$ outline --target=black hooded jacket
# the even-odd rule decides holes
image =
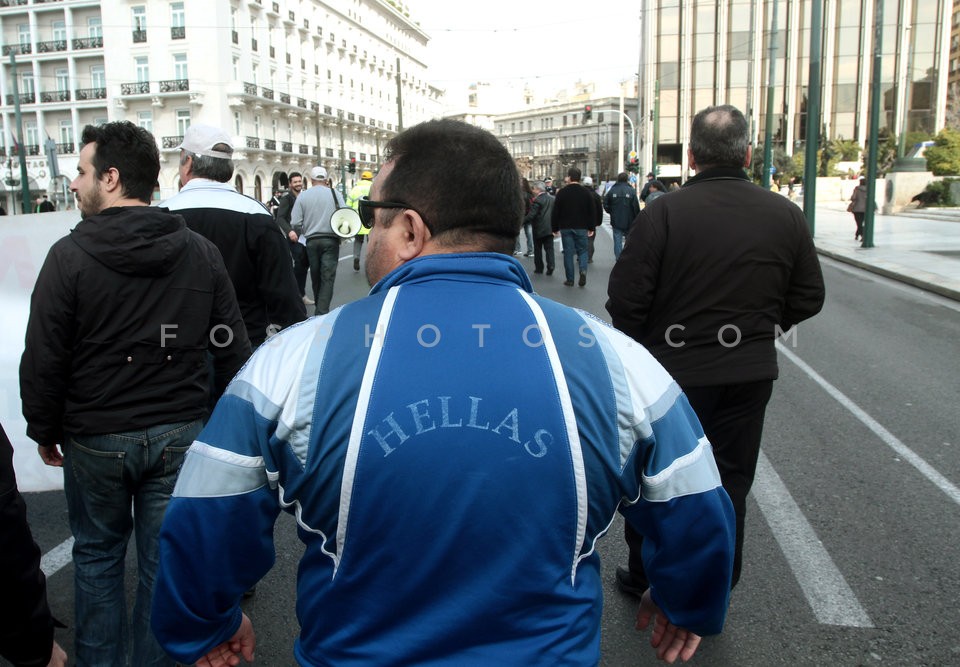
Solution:
[[[210,394],[207,353],[213,354],[217,396],[250,355],[250,346],[231,282],[216,246],[186,228],[183,218],[159,207],[112,207],[81,221],[71,233],[52,245],[35,285],[20,370],[21,394],[28,435],[43,446],[64,442],[64,433],[96,434],[119,432],[150,426],[205,417]]]

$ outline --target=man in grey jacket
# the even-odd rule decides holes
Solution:
[[[319,315],[329,313],[339,258],[340,237],[335,234],[330,224],[331,216],[336,209],[345,205],[339,194],[330,186],[326,169],[317,165],[310,172],[311,188],[301,193],[296,199],[291,216],[291,225],[294,231],[305,238],[315,304],[315,314]]]

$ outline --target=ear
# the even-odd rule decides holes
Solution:
[[[120,177],[119,172],[116,168],[112,167],[101,173],[101,180],[103,189],[110,193],[122,191],[122,186],[120,182]]]
[[[745,168],[749,169],[752,161],[752,145],[748,145],[744,166]]]
[[[687,150],[688,164],[688,168],[694,170],[692,171],[697,171],[697,168],[695,159],[691,149],[689,147]]]
[[[432,237],[429,230],[424,223],[419,213],[410,209],[406,209],[394,218],[391,227],[400,225],[395,231],[401,235],[397,249],[398,259],[404,262],[409,261],[423,254],[428,242]]]

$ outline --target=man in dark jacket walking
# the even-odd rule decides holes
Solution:
[[[603,208],[609,213],[613,234],[615,258],[619,259],[622,251],[624,239],[629,231],[640,210],[638,197],[636,191],[628,182],[629,177],[626,171],[618,174],[617,181],[606,194],[603,201]]]
[[[268,324],[283,328],[306,319],[306,310],[294,276],[293,261],[286,240],[267,210],[259,201],[238,193],[231,183],[233,172],[231,139],[225,132],[212,126],[196,124],[187,129],[180,147],[180,176],[183,186],[178,194],[164,202],[164,206],[183,216],[189,228],[213,242],[219,249],[233,285],[251,345],[255,348],[266,339]]]
[[[294,261],[294,272],[299,292],[305,305],[314,305],[315,301],[307,296],[305,289],[309,266],[305,243],[301,243],[299,235],[291,228],[291,215],[294,204],[297,197],[303,189],[303,177],[301,173],[293,171],[288,175],[289,190],[279,198],[275,215],[275,219],[281,230],[288,239],[290,251]]]
[[[560,233],[564,258],[565,286],[574,286],[574,256],[576,255],[579,268],[579,283],[581,287],[586,285],[588,262],[588,238],[595,233],[597,213],[597,205],[593,193],[581,184],[581,171],[575,167],[571,167],[565,180],[567,184],[557,192],[551,217],[552,231]]]
[[[70,185],[84,220],[50,248],[33,292],[20,373],[21,395],[28,436],[37,442],[45,464],[62,467],[73,546],[77,664],[122,667],[128,663],[128,627],[124,581],[124,557],[131,530],[136,532],[139,580],[133,615],[131,664],[139,666],[171,665],[150,631],[150,604],[157,567],[157,535],[183,458],[207,416],[210,388],[207,355],[212,355],[217,392],[221,392],[250,355],[250,347],[234,292],[219,252],[212,243],[188,229],[182,217],[149,205],[160,168],[158,148],[149,132],[126,121],[84,128],[77,177]]]
[[[778,373],[775,338],[820,311],[825,296],[820,264],[802,211],[788,199],[751,184],[743,168],[750,164],[749,128],[743,114],[733,106],[708,107],[693,118],[688,161],[697,174],[676,193],[653,200],[640,214],[623,253],[611,272],[606,306],[616,327],[644,345],[673,376],[688,397],[713,448],[723,484],[733,502],[737,523],[733,586],[740,577],[746,499],[755,475],[765,409]],[[648,586],[641,558],[641,537],[628,528],[629,569],[617,568],[618,585],[627,592],[640,593]]]
[[[555,269],[554,238],[551,223],[552,212],[555,198],[547,192],[545,182],[537,180],[530,184],[535,196],[529,211],[524,218],[524,224],[532,224],[532,233],[534,241],[534,254],[535,274],[542,274],[544,270],[544,255],[546,259],[546,275],[552,275]]]

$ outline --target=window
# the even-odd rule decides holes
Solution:
[[[188,73],[187,58],[186,54],[174,54],[174,78],[183,81],[188,79]]]
[[[87,19],[88,29],[88,36],[91,38],[102,38],[102,22],[100,17],[90,17]]]
[[[171,28],[185,28],[185,17],[184,2],[173,2],[171,5]]]
[[[238,82],[240,78],[239,75],[239,58],[235,56],[232,59],[233,79]]]
[[[241,116],[240,112],[236,111],[235,110],[234,115],[235,135],[239,136],[243,133],[241,131],[242,129],[242,123]]]
[[[65,24],[62,20],[52,21],[52,33],[54,41],[65,41],[67,38],[67,34]]]
[[[29,46],[31,42],[31,36],[32,36],[29,24],[18,24],[18,41],[21,46]]]
[[[150,81],[148,57],[144,56],[135,58],[135,65],[137,80],[137,82],[142,83]]]
[[[189,109],[178,109],[176,112],[177,134],[182,137],[190,126],[191,118]]]
[[[23,95],[31,95],[35,93],[35,80],[32,71],[24,71],[20,73],[20,93]]]
[[[254,124],[255,134],[254,136],[259,139],[261,136],[261,115],[256,115],[254,119]]]
[[[138,126],[150,132],[153,132],[153,122],[152,111],[139,111],[137,114],[137,122]]]
[[[95,65],[90,67],[91,83],[93,88],[106,88],[105,79],[105,73],[103,65]]]
[[[74,140],[73,123],[69,120],[59,120],[59,138],[61,144],[73,144]]]
[[[25,145],[37,146],[41,143],[38,128],[36,121],[26,121],[24,130],[25,132]]]
[[[134,31],[146,31],[147,27],[146,22],[146,15],[145,6],[135,6],[131,8],[132,16],[132,27]]]
[[[272,119],[272,136],[273,140],[277,140],[278,128],[278,122],[276,119]]]
[[[70,90],[69,73],[66,68],[59,68],[55,70],[56,88],[58,92],[64,92]]]

